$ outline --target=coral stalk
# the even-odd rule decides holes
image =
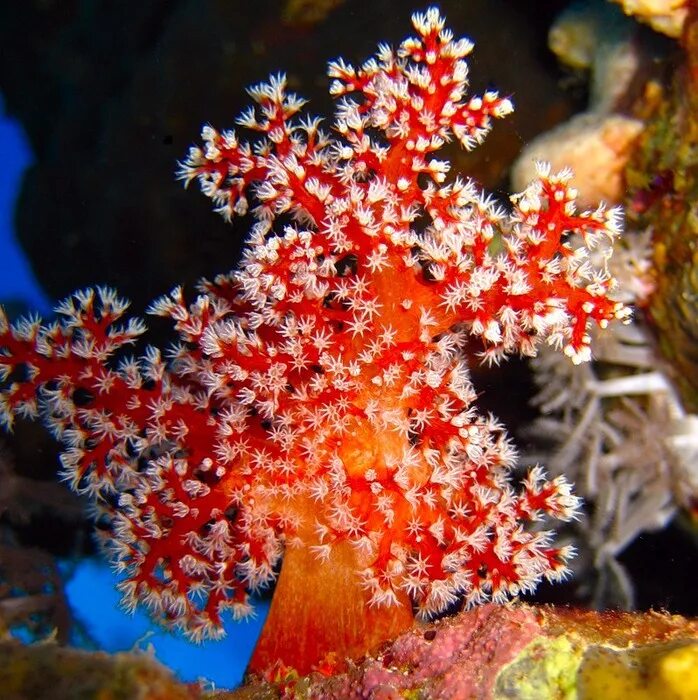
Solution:
[[[366,594],[356,573],[360,568],[357,553],[347,541],[333,548],[327,560],[318,560],[310,548],[304,547],[286,549],[271,608],[249,666],[251,672],[268,673],[268,669],[277,668],[281,659],[301,673],[307,673],[312,669],[335,670],[344,666],[344,657],[359,658],[386,640],[395,638],[413,624],[412,607],[407,593],[399,592],[391,608],[371,607],[366,606]],[[299,659],[314,660],[309,664],[300,663]]]

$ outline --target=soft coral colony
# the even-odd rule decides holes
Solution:
[[[510,477],[516,454],[497,419],[478,413],[466,360],[479,352],[485,361],[498,363],[507,354],[533,355],[541,341],[560,347],[575,363],[589,358],[588,325],[625,317],[626,310],[607,296],[614,280],[589,262],[588,250],[619,231],[615,210],[576,213],[568,173],[553,175],[541,166],[539,179],[513,198],[509,214],[469,181],[448,177],[449,163],[433,156],[454,136],[467,150],[482,142],[493,121],[510,113],[511,103],[494,92],[466,97],[468,40],[454,40],[436,9],[412,16],[416,34],[395,51],[384,45],[358,70],[339,60],[330,65],[331,92],[339,101],[330,134],[314,119],[298,120],[303,101],[288,93],[282,76],[249,90],[255,104],[237,122],[257,135],[249,142],[205,126],[202,148],[192,148],[179,174],[186,181],[196,180],[226,219],[251,211],[255,219],[240,265],[229,274],[201,282],[199,295],[189,304],[180,288],[155,302],[149,311],[173,320],[179,341],[164,354],[150,346],[139,360],[122,354],[145,330],[141,321],[121,321],[127,305],[107,288],[77,292],[58,307],[59,320],[45,326],[32,317],[10,325],[0,318],[0,369],[4,383],[0,419],[10,428],[15,416],[42,417],[64,447],[61,459],[66,480],[92,501],[104,543],[119,572],[126,606],[144,603],[156,618],[181,628],[194,639],[220,635],[222,611],[249,614],[248,594],[273,582],[284,559],[270,615],[251,666],[260,670],[277,660],[306,671],[330,653],[353,656],[410,624],[413,613],[432,616],[461,598],[469,605],[531,591],[542,578],[563,578],[570,549],[553,545],[550,533],[532,524],[544,517],[572,519],[579,504],[562,476],[550,482],[536,466],[515,490]],[[580,248],[566,241],[572,231],[582,234]]]

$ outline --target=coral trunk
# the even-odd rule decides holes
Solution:
[[[411,626],[413,619],[411,606],[406,596],[399,598],[399,605],[367,607],[368,594],[362,588],[357,572],[357,555],[348,542],[334,546],[327,560],[321,561],[307,548],[289,548],[286,552],[269,615],[248,668],[249,673],[261,673],[281,664],[294,669],[303,675],[314,669],[330,668],[335,671],[343,668],[347,658],[358,658],[375,649],[383,642],[400,634]]]

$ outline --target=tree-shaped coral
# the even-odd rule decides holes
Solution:
[[[568,173],[552,175],[542,167],[540,179],[514,198],[509,214],[469,181],[448,177],[449,163],[433,156],[453,136],[467,149],[481,143],[494,119],[511,112],[511,104],[493,92],[466,97],[468,40],[454,41],[435,8],[412,18],[417,34],[394,51],[385,46],[357,71],[340,60],[330,65],[331,93],[340,98],[331,135],[321,130],[319,120],[297,120],[303,101],[286,92],[282,75],[249,91],[256,104],[237,123],[258,135],[251,143],[205,126],[203,148],[193,148],[179,173],[184,180],[197,180],[226,219],[251,210],[256,220],[241,262],[232,273],[201,284],[200,295],[188,305],[180,288],[155,303],[150,311],[173,320],[180,340],[165,356],[151,347],[142,358],[114,360],[119,350],[145,331],[142,322],[119,323],[126,305],[109,290],[78,292],[58,307],[61,320],[44,327],[35,319],[0,324],[1,419],[10,426],[14,415],[42,415],[65,448],[62,458],[65,475],[75,489],[91,496],[111,559],[126,577],[120,585],[128,607],[143,601],[157,618],[181,627],[194,638],[218,635],[225,608],[238,615],[249,613],[248,593],[272,583],[284,558],[270,617],[251,666],[260,670],[279,660],[304,672],[334,651],[339,659],[362,652],[408,625],[413,616],[438,614],[462,596],[469,605],[531,591],[541,579],[564,577],[569,550],[555,547],[548,532],[528,526],[543,517],[572,518],[578,502],[562,477],[547,482],[540,468],[532,469],[517,491],[509,481],[516,454],[496,418],[478,413],[464,349],[495,363],[511,352],[532,355],[540,341],[559,346],[576,362],[589,357],[588,322],[604,325],[626,312],[607,297],[612,281],[606,270],[591,267],[587,249],[618,230],[616,211],[576,212]],[[565,239],[572,231],[581,233],[584,246],[574,249]]]

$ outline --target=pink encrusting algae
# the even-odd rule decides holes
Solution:
[[[220,635],[223,610],[240,617],[251,612],[248,594],[272,584],[284,559],[270,616],[251,667],[260,671],[279,661],[305,672],[328,657],[356,656],[409,626],[413,614],[430,617],[462,598],[468,606],[532,591],[541,579],[563,579],[571,548],[554,546],[550,532],[529,525],[545,517],[573,518],[579,503],[562,476],[551,481],[535,466],[516,490],[509,479],[516,453],[496,418],[478,413],[466,358],[497,363],[509,354],[533,355],[542,341],[562,349],[575,363],[589,359],[588,325],[626,318],[627,310],[607,296],[614,283],[607,270],[593,267],[587,251],[618,234],[618,211],[602,209],[576,214],[569,173],[539,168],[539,179],[513,198],[508,212],[469,180],[449,176],[449,162],[434,157],[452,137],[469,150],[482,142],[493,120],[512,112],[510,101],[493,91],[466,96],[468,39],[454,40],[436,8],[412,16],[416,34],[394,50],[384,45],[358,70],[339,60],[330,64],[331,94],[340,99],[329,133],[314,119],[296,118],[304,102],[287,91],[283,75],[249,90],[255,104],[237,120],[253,140],[205,126],[202,147],[193,147],[178,173],[185,182],[198,181],[225,219],[251,212],[255,222],[238,268],[200,286],[198,296],[188,303],[180,287],[154,303],[149,312],[172,319],[179,339],[164,355],[152,346],[137,360],[121,353],[146,331],[141,320],[122,321],[127,304],[108,288],[77,292],[58,306],[58,320],[44,326],[35,318],[0,323],[0,421],[10,428],[15,417],[42,417],[63,446],[63,473],[73,489],[90,497],[107,552],[120,573],[125,606],[146,605],[157,619],[180,628],[194,640]],[[579,248],[566,240],[574,231],[581,234]]]

